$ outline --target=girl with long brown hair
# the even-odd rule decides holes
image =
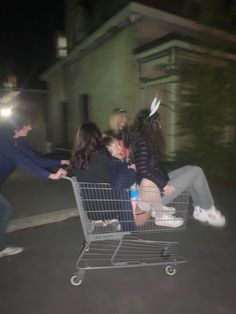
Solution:
[[[135,137],[133,144],[133,151],[134,161],[136,165],[138,182],[145,178],[151,181],[153,187],[163,193],[162,202],[164,206],[177,197],[180,193],[187,189],[189,190],[192,198],[194,208],[193,217],[198,220],[220,228],[225,225],[225,218],[220,211],[216,209],[214,202],[207,180],[203,171],[200,167],[189,165],[175,170],[168,173],[162,165],[162,160],[164,145],[160,121],[160,116],[157,110],[159,106],[152,106],[151,110],[147,109],[143,109],[137,114],[134,125]],[[173,217],[173,213],[164,211],[156,215],[155,220],[157,226],[163,215],[168,219],[169,216],[170,225],[177,220]]]

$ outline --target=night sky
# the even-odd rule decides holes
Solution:
[[[41,88],[45,85],[38,80],[38,75],[48,67],[53,61],[55,56],[54,35],[56,31],[64,31],[64,0],[56,0],[22,1],[13,0],[11,1],[5,1],[1,3],[0,14],[0,38],[1,42],[0,57],[0,85],[2,85],[2,81],[7,73],[11,72],[16,74],[19,82],[18,87],[27,88]]]

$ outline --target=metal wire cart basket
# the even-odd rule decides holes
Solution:
[[[77,270],[70,278],[70,283],[74,286],[78,286],[82,284],[85,275],[85,271],[97,269],[128,268],[160,265],[164,266],[166,274],[171,275],[175,275],[177,265],[186,262],[184,255],[180,250],[178,242],[149,240],[144,240],[139,236],[149,233],[150,236],[155,232],[177,231],[185,229],[189,205],[190,196],[187,192],[183,192],[164,209],[176,212],[174,217],[181,217],[182,225],[177,228],[172,228],[171,224],[160,223],[160,225],[155,225],[155,221],[152,214],[143,226],[136,226],[129,190],[120,190],[112,189],[109,184],[101,183],[83,183],[79,182],[74,178],[66,178],[71,181],[76,201],[78,208],[84,236],[84,242],[81,246],[81,250],[75,266]]]

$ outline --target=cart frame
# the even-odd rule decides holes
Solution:
[[[180,249],[179,242],[166,241],[146,240],[140,237],[133,237],[137,234],[146,234],[150,235],[154,232],[158,232],[181,231],[185,230],[188,213],[190,196],[188,192],[183,192],[168,206],[174,206],[176,210],[176,215],[182,217],[184,224],[179,228],[160,227],[155,225],[152,217],[144,226],[136,227],[132,219],[133,213],[128,190],[119,191],[112,189],[110,185],[106,183],[95,183],[77,182],[76,178],[63,177],[71,182],[79,212],[84,238],[78,258],[76,262],[76,272],[70,277],[70,283],[74,286],[78,286],[82,284],[84,278],[85,272],[89,270],[106,269],[157,266],[157,265],[164,266],[166,274],[171,276],[176,274],[177,265],[188,262]]]

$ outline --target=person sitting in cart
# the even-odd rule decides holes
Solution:
[[[125,210],[118,209],[115,203],[116,209],[113,211],[109,210],[112,203],[107,204],[106,200],[98,202],[103,204],[103,209],[94,209],[95,204],[88,204],[87,213],[89,218],[93,220],[102,220],[119,218],[123,231],[133,230],[135,225],[145,224],[147,220],[135,219],[134,218],[128,190],[130,186],[136,182],[136,173],[134,165],[128,168],[122,161],[112,156],[104,144],[101,131],[94,123],[89,122],[80,126],[75,138],[74,145],[71,158],[72,174],[75,175],[79,182],[100,183],[109,183],[113,187],[119,187],[120,194],[117,190],[117,195],[127,201],[125,204]],[[116,182],[112,181],[110,170],[115,164],[119,166],[120,175],[116,177]],[[114,188],[113,196],[117,199],[116,192]],[[141,212],[140,209],[137,209],[137,218]],[[89,208],[93,207],[93,211]]]
[[[126,110],[121,108],[117,108],[115,109],[114,109],[110,116],[109,122],[110,128],[110,129],[104,132],[104,137],[111,136],[117,139],[120,146],[121,150],[122,159],[126,160],[129,156],[130,133],[130,132],[128,124],[128,114]]]
[[[168,227],[177,228],[181,226],[184,222],[183,218],[174,216],[175,211],[175,207],[168,207],[162,205],[161,194],[157,189],[153,189],[153,183],[149,180],[145,178],[142,179],[139,185],[136,184],[136,168],[135,164],[128,164],[125,162],[123,160],[120,146],[117,140],[113,137],[104,137],[103,142],[108,149],[111,154],[114,158],[110,162],[109,170],[111,183],[115,188],[131,188],[131,201],[133,188],[136,195],[136,200],[133,206],[135,209],[134,214],[135,222],[137,226],[143,225],[148,222],[151,216],[155,217],[156,216],[166,212],[171,213],[171,216],[168,216],[168,219],[160,219],[155,220],[156,225],[164,227]]]
[[[207,180],[203,171],[200,167],[188,165],[170,172],[168,174],[163,166],[161,160],[163,152],[164,143],[158,110],[160,103],[155,97],[150,109],[142,109],[135,118],[134,127],[135,134],[132,145],[133,158],[137,169],[137,179],[139,183],[144,178],[149,179],[157,190],[163,192],[162,203],[165,205],[172,201],[182,192],[187,189],[191,196],[194,208],[193,216],[195,219],[216,227],[223,227],[225,224],[225,218],[218,209],[215,208],[214,202]],[[172,215],[169,211],[161,214],[167,217]],[[155,219],[158,220],[161,218],[157,215]],[[169,219],[171,224],[172,219]]]
[[[136,168],[134,164],[127,164],[123,159],[122,149],[117,139],[111,136],[103,137],[103,142],[106,147],[113,157],[109,161],[109,179],[112,187],[116,189],[130,189],[133,185],[136,190]],[[150,212],[142,210],[136,203],[132,204],[135,223],[136,226],[141,226],[145,224],[149,220],[150,216]]]
[[[1,127],[0,134],[0,183],[1,185],[17,166],[21,167],[32,174],[40,178],[45,179],[57,180],[61,178],[62,175],[66,175],[67,173],[64,169],[60,168],[63,165],[69,165],[69,160],[55,160],[41,157],[40,155],[32,151],[25,143],[24,139],[32,128],[30,115],[25,111],[16,107],[12,111],[10,116],[3,127]],[[0,257],[18,254],[23,251],[23,247],[14,247],[6,245],[6,232],[12,211],[11,206],[7,200],[0,193]],[[58,169],[55,173],[47,169],[55,169]]]

